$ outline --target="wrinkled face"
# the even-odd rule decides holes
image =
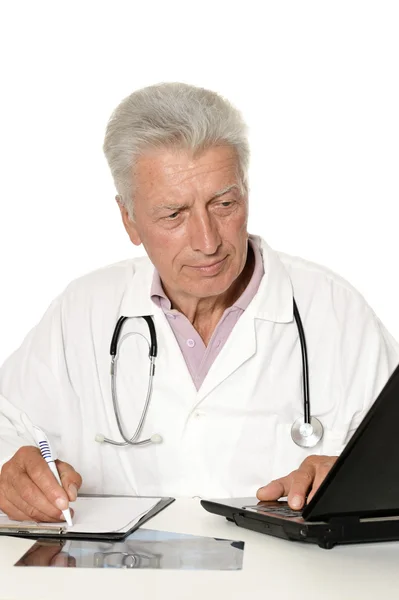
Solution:
[[[243,270],[247,256],[247,196],[242,194],[236,154],[233,148],[224,146],[210,148],[194,159],[188,150],[161,149],[141,157],[136,163],[134,170],[135,189],[134,204],[135,222],[130,220],[125,209],[121,208],[124,224],[132,242],[137,245],[142,243],[150,259],[160,274],[165,290],[181,296],[190,296],[198,299],[219,295],[226,292]]]

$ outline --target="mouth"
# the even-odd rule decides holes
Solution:
[[[191,268],[200,273],[206,274],[213,275],[219,272],[220,270],[224,265],[227,257],[226,257],[221,260],[207,265],[192,266]]]

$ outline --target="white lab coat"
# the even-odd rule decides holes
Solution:
[[[264,484],[295,469],[308,454],[338,455],[399,361],[399,348],[359,293],[340,277],[317,265],[273,251],[264,241],[253,236],[263,255],[265,274],[255,297],[237,323],[197,392],[167,318],[149,297],[154,268],[147,257],[128,260],[96,271],[75,281],[52,303],[39,324],[31,331],[19,349],[5,363],[0,374],[0,461],[8,458],[20,446],[33,443],[22,417],[23,412],[51,436],[60,458],[72,464],[83,476],[82,492],[214,497],[251,496]],[[158,354],[152,399],[142,438],[159,432],[163,438],[163,444],[134,448],[119,448],[95,442],[97,432],[120,441],[111,401],[109,345],[115,325],[121,315],[132,317],[153,314],[158,338]],[[118,366],[117,391],[126,431],[132,435],[138,423],[144,403],[149,371],[148,347],[141,336],[131,336],[122,342]],[[303,321],[309,358],[311,412],[321,420],[326,431],[318,447],[308,450],[295,446],[290,437],[291,425],[303,412],[301,350],[293,313],[293,291]],[[150,338],[145,320],[136,318],[126,322],[123,332],[136,331]]]

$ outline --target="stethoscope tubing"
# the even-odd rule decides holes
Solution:
[[[300,342],[301,348],[302,366],[303,401],[304,399],[304,422],[309,424],[311,419],[310,411],[309,388],[309,376],[308,357],[306,341],[305,335],[299,311],[296,304],[295,299],[293,299],[293,306],[294,316],[297,326]]]
[[[118,349],[118,343],[124,324],[130,318],[122,315],[118,320],[113,333],[110,346],[111,364],[111,392],[114,411],[119,432],[124,442],[118,442],[102,436],[96,441],[102,441],[117,446],[142,446],[154,442],[156,437],[158,442],[163,439],[157,434],[151,438],[139,441],[140,436],[148,411],[151,399],[155,369],[155,362],[158,352],[158,346],[155,325],[151,315],[141,317],[146,321],[150,335],[150,342],[145,338],[149,346],[150,372],[146,398],[142,414],[135,432],[130,438],[125,434],[117,400],[116,380]],[[292,439],[298,446],[311,447],[317,444],[323,436],[323,427],[319,420],[311,416],[309,393],[309,372],[307,346],[303,325],[295,299],[293,297],[293,312],[298,331],[301,349],[302,367],[303,402],[304,415],[302,424],[302,419],[297,419],[292,428]],[[143,335],[136,332],[132,332],[123,336],[122,340],[130,335]]]

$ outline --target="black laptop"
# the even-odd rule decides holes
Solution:
[[[314,543],[327,550],[338,544],[399,540],[399,370],[398,366],[314,496],[302,511],[292,511],[285,502],[259,502],[254,498],[240,498],[220,500],[202,500],[201,504],[208,511],[222,516],[242,527],[286,539]]]

